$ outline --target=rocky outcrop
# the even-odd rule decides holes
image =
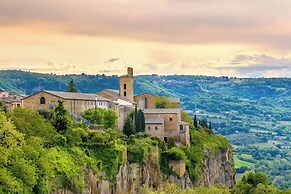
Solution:
[[[222,149],[214,150],[216,149],[212,149],[208,150],[205,150],[205,156],[202,162],[202,165],[199,179],[195,182],[195,186],[206,186],[218,184],[222,184],[227,186],[231,188],[234,187],[235,183],[235,171],[233,157],[232,151],[229,149]]]
[[[119,194],[133,194],[140,193],[140,190],[143,186],[151,188],[154,190],[158,188],[162,184],[166,182],[174,183],[175,184],[182,188],[189,188],[199,186],[206,186],[218,184],[223,184],[229,187],[233,187],[235,184],[235,174],[234,165],[231,149],[224,149],[216,150],[212,149],[210,150],[205,150],[205,156],[201,165],[199,178],[195,181],[191,181],[187,172],[182,177],[174,176],[167,176],[162,173],[158,164],[152,160],[144,164],[140,163],[126,164],[120,166],[119,171],[114,181],[102,180],[100,172],[95,172],[91,169],[85,171],[83,177],[83,181],[85,186],[82,193],[85,194],[112,194],[110,193]],[[54,192],[56,194],[62,194],[75,193],[65,189],[60,189]]]

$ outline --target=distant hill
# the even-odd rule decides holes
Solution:
[[[263,170],[270,174],[271,169],[265,167],[269,165],[261,163],[273,159],[280,160],[280,157],[287,160],[291,160],[290,144],[291,134],[291,78],[236,78],[204,76],[173,75],[169,76],[147,75],[135,76],[135,94],[139,94],[145,92],[149,92],[158,95],[164,95],[170,97],[181,97],[181,107],[186,110],[192,115],[195,113],[200,119],[204,118],[212,122],[212,127],[216,132],[227,136],[230,141],[235,147],[238,153],[247,153],[249,157],[257,157],[256,159],[251,158],[253,163],[248,167],[259,169],[263,166]],[[65,91],[70,80],[73,78],[80,92],[89,93],[95,93],[107,88],[114,89],[118,89],[118,76],[92,75],[83,74],[79,75],[64,75],[44,74],[19,71],[0,71],[0,89],[8,91],[13,91],[25,94],[31,94],[43,89],[50,90]],[[290,170],[291,166],[287,166],[288,173],[282,174],[282,169],[275,169],[275,173],[271,175],[271,179],[282,181],[282,177],[286,177],[291,176]],[[263,149],[262,152],[269,158],[258,157],[256,151],[256,146]],[[277,183],[282,188],[286,188],[283,184]],[[288,181],[285,185],[290,185]]]

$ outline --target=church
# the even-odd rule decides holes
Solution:
[[[49,109],[55,107],[58,100],[62,100],[66,109],[73,115],[80,115],[85,111],[91,108],[102,108],[106,109],[110,108],[116,112],[118,117],[118,129],[122,131],[124,122],[128,114],[136,107],[139,109],[143,110],[145,117],[145,131],[150,135],[158,137],[166,142],[168,141],[170,137],[174,138],[175,142],[186,146],[190,146],[189,124],[182,121],[181,119],[180,100],[177,98],[168,98],[173,102],[174,102],[179,106],[176,108],[165,108],[167,109],[156,108],[156,96],[149,93],[140,94],[135,96],[134,93],[134,83],[133,68],[129,67],[127,69],[127,74],[119,77],[119,90],[106,89],[95,94],[81,93],[64,92],[44,90],[38,92],[22,99],[22,106],[29,109],[36,110],[40,108],[45,108]]]
[[[117,102],[123,102],[124,106],[122,110],[119,110],[119,126],[123,126],[126,116],[132,111],[135,106],[139,109],[143,110],[145,117],[145,131],[153,136],[156,136],[163,140],[164,140],[166,143],[171,136],[176,142],[187,146],[191,145],[190,144],[189,124],[181,120],[180,100],[176,98],[168,98],[173,102],[178,104],[178,108],[170,108],[164,109],[156,108],[155,102],[156,100],[156,96],[149,93],[145,93],[134,96],[134,83],[133,68],[129,67],[127,69],[127,74],[119,77],[119,90],[104,90],[96,94],[99,95],[112,101]]]

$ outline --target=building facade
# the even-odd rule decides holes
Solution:
[[[167,142],[170,137],[174,138],[175,141],[184,145],[188,146],[190,145],[189,124],[181,121],[181,113],[180,109],[146,109],[144,110],[145,120],[146,132],[154,136],[158,137],[166,142]]]
[[[144,93],[134,96],[134,100],[138,107],[139,108],[143,110],[148,109],[153,109],[157,106],[155,106],[156,102],[156,96],[152,94],[148,93]]]
[[[13,109],[18,108],[22,106],[22,102],[21,100],[23,96],[22,96],[18,94],[13,92],[9,92],[1,91],[0,94],[0,101],[6,106],[8,111],[12,111]]]
[[[41,91],[26,97],[22,99],[22,106],[29,109],[33,110],[37,110],[43,108],[50,109],[54,108],[57,104],[59,100],[63,101],[65,107],[71,114],[76,115],[80,115],[85,111],[91,108],[96,108],[98,107],[108,109],[111,102],[111,101],[101,96],[99,96],[95,94],[77,93],[69,92],[63,92],[43,90]]]
[[[127,69],[127,74],[119,77],[119,86],[120,84],[119,91],[119,95],[122,97],[129,99],[130,101],[134,101],[134,85],[133,72],[133,68],[129,67]]]

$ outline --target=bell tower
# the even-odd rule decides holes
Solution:
[[[129,67],[127,69],[127,75],[120,76],[119,79],[120,88],[119,89],[119,95],[128,99],[132,101],[133,103],[134,99],[134,95],[133,72],[133,68]]]

